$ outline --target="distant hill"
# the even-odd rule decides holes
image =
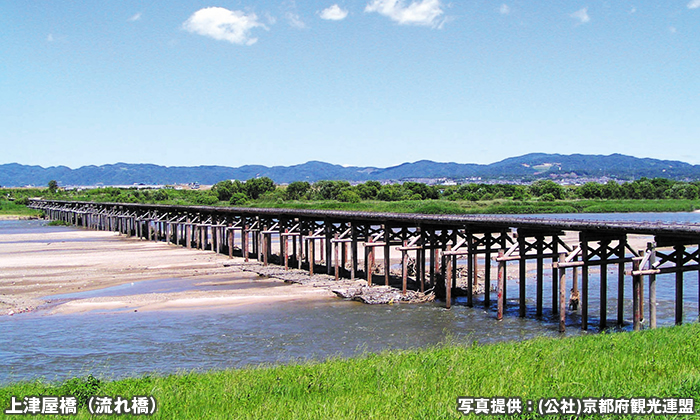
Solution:
[[[128,185],[139,183],[150,185],[195,183],[212,184],[225,179],[245,180],[256,177],[266,176],[278,183],[287,183],[295,181],[344,180],[348,181],[425,179],[446,178],[458,179],[475,178],[490,180],[528,181],[543,178],[607,178],[627,180],[643,177],[661,177],[675,179],[700,179],[700,165],[693,165],[683,162],[634,157],[618,154],[604,156],[575,154],[571,155],[533,153],[486,165],[476,164],[444,163],[423,160],[386,168],[364,167],[347,167],[316,161],[290,166],[277,166],[247,165],[236,168],[221,166],[171,167],[148,164],[134,164],[120,163],[98,166],[86,166],[74,169],[63,166],[45,168],[14,163],[0,165],[0,186],[47,185],[50,180],[56,180],[61,186],[76,185]]]

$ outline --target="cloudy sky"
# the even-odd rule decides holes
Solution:
[[[122,162],[173,165],[293,165],[316,159],[337,164],[387,166],[424,159],[444,162],[487,163],[531,152],[605,154],[616,153],[700,163],[700,0],[472,1],[417,0],[311,1],[276,0],[160,1],[60,1],[0,1],[0,163],[77,166]]]

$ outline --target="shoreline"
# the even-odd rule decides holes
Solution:
[[[0,221],[7,220],[38,220],[41,218],[38,216],[16,215],[6,215],[0,214]]]
[[[123,237],[115,232],[97,231],[78,229],[58,229],[48,233],[13,233],[0,235],[0,316],[45,311],[51,314],[99,311],[167,310],[245,305],[254,303],[335,297],[357,300],[366,303],[424,302],[434,299],[433,295],[410,291],[404,296],[399,288],[375,284],[369,289],[364,279],[352,280],[342,278],[338,281],[331,275],[315,273],[311,278],[306,270],[289,269],[273,264],[266,266],[255,260],[246,262],[240,257],[233,258],[212,252],[185,248],[170,244]],[[99,292],[88,297],[76,297],[66,301],[51,300],[52,296],[103,290],[132,283],[167,279],[191,279],[194,286],[189,290],[179,290],[167,292],[144,290],[140,293],[123,296],[100,296]],[[290,283],[276,288],[254,287],[236,287],[232,282],[243,280],[263,286],[271,281]],[[207,282],[220,285],[228,281],[230,287],[203,291],[195,289]],[[646,245],[647,237],[637,237],[629,244],[636,247]],[[527,262],[528,280],[536,269],[536,261]],[[508,281],[518,282],[517,273],[511,269],[508,273]],[[400,252],[392,250],[392,263],[399,262]],[[479,284],[483,287],[483,264],[479,271]],[[575,235],[568,235],[562,239],[575,241]]]

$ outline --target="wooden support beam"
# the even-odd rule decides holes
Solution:
[[[558,313],[558,302],[559,298],[558,285],[559,283],[558,278],[558,274],[559,268],[553,267],[552,270],[552,305],[553,313]],[[552,239],[552,253],[557,256],[552,256],[552,263],[558,262],[559,257],[560,258],[558,246],[559,246],[559,237],[553,234]]]
[[[288,235],[284,235],[280,235],[280,252],[282,253],[283,257],[285,270],[289,271],[289,264],[288,241]],[[288,231],[288,229],[285,229],[284,232],[286,234]]]
[[[605,239],[600,242],[600,246],[603,250],[603,256],[606,258],[601,258],[600,271],[600,321],[599,326],[601,330],[607,327],[607,259],[606,255],[607,253],[607,249],[611,240]]]
[[[563,268],[558,269],[559,281],[559,332],[561,333],[565,332],[566,328],[566,282],[565,269]],[[566,257],[566,253],[560,253],[559,261],[563,262]]]
[[[407,288],[408,268],[408,254],[406,250],[402,250],[402,294],[405,296],[407,293]],[[406,246],[408,241],[404,241],[404,245]]]
[[[543,254],[544,246],[544,238],[541,236],[536,236],[536,249],[537,253],[536,262],[536,316],[540,318],[543,314],[543,288],[544,276],[543,278],[544,260]]]
[[[506,261],[502,258],[500,258],[504,256],[504,250],[499,248],[497,262],[498,260],[498,275],[497,298],[497,320],[502,320],[505,307],[505,298],[506,276]]]
[[[582,329],[587,331],[588,327],[589,294],[589,269],[587,264],[588,254],[588,244],[586,240],[585,241],[582,234],[581,237],[581,259],[584,264],[582,267],[581,280],[582,285],[581,296],[581,315]]]
[[[315,241],[313,238],[308,240],[308,249],[309,269],[309,276],[313,276],[314,272],[315,258]]]
[[[331,241],[333,237],[333,226],[330,222],[326,221],[325,226],[325,240],[321,242],[325,248],[325,257],[324,257],[326,265],[326,274],[331,275],[333,272],[332,256],[333,257],[332,250],[333,252]]]
[[[364,246],[365,256],[365,270],[367,283],[370,288],[373,282],[373,276],[374,254],[374,248],[366,245],[371,245],[373,238],[368,235],[367,241]]]
[[[384,239],[385,244],[384,249],[384,258],[385,280],[385,286],[389,286],[390,282],[390,252],[391,232],[391,228],[388,224],[384,224],[384,235],[385,241]]]
[[[617,309],[617,322],[618,326],[622,326],[624,323],[624,300],[625,278],[625,250],[626,238],[620,238],[618,249],[618,254],[617,256],[620,261],[618,264],[618,286]]]
[[[233,258],[233,254],[235,239],[235,230],[233,229],[227,229],[228,237],[228,250],[229,258]]]
[[[656,289],[656,274],[649,274],[649,314],[650,328],[655,329],[657,326],[657,312]],[[653,242],[647,242],[647,254],[649,255],[648,262],[649,266],[653,266],[655,262],[656,258],[656,254],[655,245]]]
[[[491,273],[491,251],[492,237],[490,232],[485,233],[485,241],[486,245],[484,263],[484,289],[485,293],[484,298],[484,303],[487,309],[490,305]]]
[[[473,290],[474,280],[476,277],[474,269],[474,264],[473,262],[475,255],[473,252],[473,238],[471,233],[467,233],[466,241],[467,251],[468,252],[467,259],[467,307],[473,307]]]
[[[350,248],[351,255],[350,260],[351,258],[351,270],[350,272],[351,280],[355,281],[358,262],[358,230],[356,224],[353,222],[351,222],[351,250]]]
[[[523,318],[526,316],[526,266],[527,262],[526,255],[526,239],[524,235],[518,235],[518,245],[520,257],[519,264],[519,316]]]
[[[452,297],[451,296],[453,279],[452,278],[453,271],[452,268],[452,257],[448,255],[447,256],[443,255],[443,258],[446,258],[445,264],[446,264],[444,279],[445,279],[446,295],[446,308],[449,309],[451,308],[451,301]],[[451,251],[451,245],[447,245],[447,251]]]
[[[682,268],[684,261],[685,245],[674,245],[674,249],[676,256],[676,270],[675,301],[675,325],[682,325],[683,315],[683,270],[679,270]]]
[[[641,299],[642,299],[640,286],[642,281],[641,275],[633,275],[633,327],[634,331],[639,331],[641,328]],[[633,272],[635,269],[638,271],[640,267],[640,262],[635,260],[633,263]]]
[[[338,281],[339,279],[339,268],[340,270],[339,263],[339,244],[337,241],[333,244],[334,248],[334,252],[335,280]],[[338,238],[338,234],[337,233],[334,235],[336,239]]]

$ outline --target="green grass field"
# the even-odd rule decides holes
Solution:
[[[647,397],[670,398],[693,398],[700,405],[700,325],[693,324],[634,333],[614,333],[557,339],[538,339],[520,342],[465,346],[447,345],[426,349],[382,352],[351,359],[336,359],[315,363],[145,377],[114,381],[94,381],[74,380],[54,385],[37,382],[13,384],[0,389],[0,407],[9,408],[10,396],[84,394],[116,396],[153,395],[159,403],[155,418],[174,419],[445,419],[465,417],[457,411],[457,397],[518,397],[524,400],[569,397],[581,398],[592,397],[625,398]],[[502,416],[509,419],[542,418],[532,413],[518,416]],[[91,418],[84,407],[76,418]],[[698,418],[689,414],[661,418]]]
[[[36,216],[41,215],[39,211],[31,209],[24,205],[17,204],[13,201],[4,200],[0,200],[0,215],[9,216]]]

